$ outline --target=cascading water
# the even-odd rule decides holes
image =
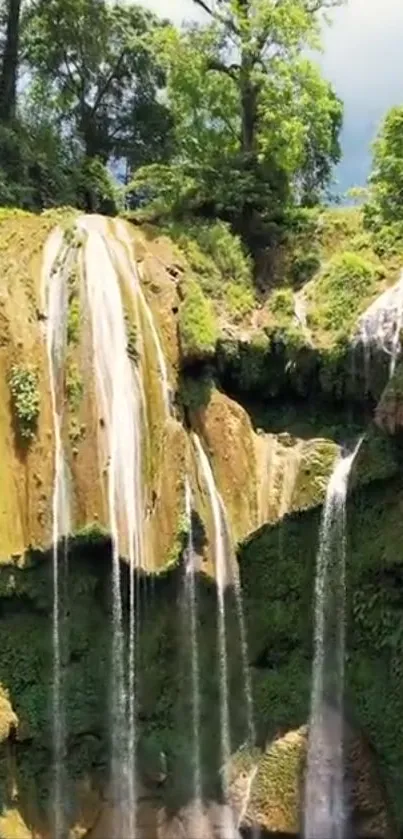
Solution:
[[[54,838],[59,839],[64,835],[65,826],[64,811],[66,782],[64,761],[66,736],[62,678],[60,632],[61,613],[59,568],[60,556],[59,540],[64,539],[63,556],[67,561],[67,539],[70,528],[66,467],[62,443],[63,391],[64,364],[67,340],[68,280],[72,255],[64,245],[62,231],[56,228],[49,238],[45,248],[42,279],[43,308],[47,313],[46,343],[48,360],[55,446],[53,502],[52,500],[53,586],[52,637],[53,657],[52,704],[53,776],[53,792],[52,801]]]
[[[345,630],[344,624],[345,614],[346,498],[350,471],[360,445],[360,441],[353,452],[337,461],[328,485],[322,520],[316,573],[315,594],[315,644],[307,766],[305,790],[304,839],[344,839],[346,826],[344,796],[343,767],[343,704],[344,682]]]
[[[201,814],[202,802],[202,791],[200,749],[200,689],[197,623],[197,604],[196,581],[195,575],[196,571],[195,564],[196,557],[194,549],[192,522],[192,498],[190,484],[186,480],[185,489],[186,515],[189,532],[186,554],[185,591],[186,596],[187,616],[190,629],[191,661],[192,691],[193,754],[193,792],[196,814]]]
[[[246,704],[248,739],[251,745],[255,739],[252,692],[248,666],[247,640],[239,579],[236,569],[224,505],[216,485],[210,463],[198,436],[194,434],[194,443],[209,496],[214,528],[214,548],[218,609],[218,641],[220,676],[220,719],[221,757],[223,768],[223,785],[225,799],[228,794],[227,770],[231,753],[227,657],[225,615],[225,589],[230,583],[234,588],[237,616],[240,634],[242,663]],[[226,810],[223,839],[233,839],[239,835],[231,814]]]
[[[87,235],[84,250],[84,275],[92,328],[96,383],[105,427],[109,459],[108,478],[109,515],[113,549],[113,593],[112,690],[112,788],[114,797],[120,804],[120,814],[114,826],[114,836],[118,839],[125,835],[133,839],[136,835],[136,768],[135,763],[136,743],[135,708],[135,568],[144,567],[143,530],[144,513],[141,459],[141,389],[138,378],[128,357],[124,310],[118,276],[107,243],[107,230],[103,218],[81,218],[80,225]],[[120,552],[127,550],[130,572],[129,672],[127,681],[125,677],[120,566]]]
[[[128,263],[129,274],[134,282],[136,291],[141,305],[146,317],[155,348],[161,379],[161,388],[165,411],[167,417],[170,413],[171,407],[170,390],[167,367],[161,343],[154,321],[151,310],[142,291],[139,279],[137,265],[133,257],[132,248],[132,243],[126,225],[120,220],[115,220],[114,225],[114,229],[117,241],[124,247]]]
[[[356,332],[353,341],[353,346],[362,346],[364,355],[365,389],[367,393],[370,388],[371,357],[373,352],[379,350],[389,357],[389,375],[393,376],[401,348],[401,332],[403,324],[403,270],[398,281],[372,303],[359,319]]]

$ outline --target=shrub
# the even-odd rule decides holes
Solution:
[[[212,305],[206,298],[197,282],[193,279],[188,279],[185,285],[185,295],[179,311],[179,331],[181,350],[183,358],[191,362],[207,359],[214,354],[217,335],[217,328]]]
[[[271,313],[281,319],[288,319],[294,317],[294,298],[292,290],[288,288],[282,288],[274,291],[270,297],[268,305]]]
[[[229,225],[219,220],[213,223],[201,222],[194,222],[185,226],[176,223],[169,226],[168,232],[183,252],[192,271],[195,275],[203,291],[215,299],[223,301],[229,312],[240,319],[251,311],[255,303],[255,296],[253,286],[253,276],[251,259],[246,252],[239,237],[232,233]]]
[[[234,282],[229,282],[225,291],[225,299],[228,310],[234,321],[237,322],[242,321],[242,319],[253,311],[256,302],[254,293],[250,288],[239,285]]]
[[[362,310],[366,300],[369,300],[375,289],[376,282],[380,271],[379,267],[355,253],[346,251],[333,257],[329,261],[309,292],[311,307],[308,317],[310,324],[326,331],[349,333],[355,321],[358,314]]]
[[[9,383],[11,394],[13,411],[17,422],[19,434],[23,440],[29,441],[34,438],[37,428],[40,401],[36,374],[32,369],[16,365],[11,368],[9,379]]]

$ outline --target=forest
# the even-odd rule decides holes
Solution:
[[[193,0],[205,12],[205,24],[179,29],[137,4],[114,0],[1,0],[0,135],[0,204],[36,211],[63,205],[112,214],[128,209],[149,217],[222,219],[230,225],[254,255],[281,239],[305,210],[331,200],[334,169],[341,156],[340,134],[343,120],[343,105],[316,62],[324,25],[336,0]],[[369,225],[397,224],[402,217],[401,196],[403,181],[403,109],[396,108],[388,115],[375,146],[367,216]]]

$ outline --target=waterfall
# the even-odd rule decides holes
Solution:
[[[240,634],[242,664],[246,705],[248,742],[252,745],[255,739],[252,690],[248,666],[247,640],[239,577],[237,571],[233,549],[231,543],[225,507],[217,488],[210,463],[198,436],[193,434],[194,443],[209,496],[214,528],[214,551],[218,609],[218,640],[220,679],[220,717],[221,759],[223,767],[224,791],[225,799],[228,794],[227,770],[231,754],[228,676],[225,618],[225,587],[230,584],[234,587],[236,610]],[[226,810],[224,829],[226,839],[232,839],[239,835],[233,821],[232,815]]]
[[[345,839],[345,817],[343,779],[343,696],[344,690],[345,616],[346,498],[350,471],[361,442],[361,439],[353,452],[337,461],[328,486],[322,518],[315,584],[315,645],[305,794],[304,839]]]
[[[225,587],[229,583],[226,552],[226,535],[220,500],[210,463],[198,436],[194,434],[194,442],[209,496],[214,526],[214,553],[218,608],[218,640],[220,679],[220,719],[221,757],[224,773],[224,793],[227,794],[226,773],[231,753],[228,686],[228,674],[226,640],[225,619]]]
[[[186,596],[187,614],[190,630],[191,660],[192,692],[193,762],[193,793],[196,815],[201,814],[202,802],[202,793],[200,747],[200,689],[197,620],[197,607],[195,555],[193,540],[192,517],[192,499],[190,486],[187,480],[185,487],[186,515],[189,531],[186,559],[185,592]]]
[[[363,348],[364,358],[365,386],[367,394],[370,388],[370,370],[372,350],[379,350],[389,357],[389,377],[394,374],[396,365],[401,349],[401,332],[403,324],[403,270],[398,281],[377,298],[373,302],[358,320],[356,333],[353,339],[353,348],[361,344]]]
[[[147,302],[141,287],[138,275],[138,269],[132,251],[132,243],[125,223],[121,220],[115,220],[114,224],[114,228],[117,240],[124,247],[128,263],[129,274],[134,280],[137,294],[142,308],[146,317],[155,348],[161,379],[161,388],[166,417],[171,413],[171,407],[170,388],[166,361],[159,336],[156,328],[151,310]]]
[[[94,364],[97,388],[106,432],[106,442],[109,459],[108,478],[108,498],[110,527],[112,539],[112,596],[113,600],[112,687],[111,717],[112,721],[112,788],[115,799],[120,802],[120,815],[114,827],[116,839],[123,835],[136,837],[136,790],[135,659],[135,568],[144,566],[143,525],[144,514],[141,451],[141,415],[142,393],[138,375],[128,357],[124,310],[118,275],[108,247],[107,229],[103,219],[93,217],[81,219],[80,224],[87,234],[84,253],[84,274],[93,335]],[[125,677],[120,566],[120,554],[126,550],[128,556],[130,577],[129,608],[130,613],[128,678]]]
[[[53,423],[55,443],[53,496],[52,503],[52,564],[53,586],[52,635],[53,662],[52,685],[52,735],[53,757],[53,786],[52,805],[53,827],[55,839],[61,839],[65,828],[64,809],[66,790],[65,766],[66,726],[62,679],[60,631],[60,619],[59,540],[64,539],[64,560],[67,561],[67,539],[70,528],[66,467],[62,443],[63,395],[63,377],[67,338],[68,278],[71,262],[71,254],[63,244],[63,233],[58,227],[49,237],[45,247],[42,276],[43,309],[47,311],[46,345],[48,360]]]

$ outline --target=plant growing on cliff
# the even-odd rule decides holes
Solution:
[[[217,335],[217,327],[213,310],[211,303],[206,298],[197,282],[193,279],[189,279],[184,286],[184,298],[179,311],[179,332],[181,351],[183,360],[191,363],[207,359],[214,354]]]
[[[32,440],[35,436],[39,414],[40,398],[36,373],[30,368],[17,365],[13,365],[10,372],[9,379],[9,385],[11,394],[13,411],[17,424],[19,434],[22,439],[26,441]]]
[[[362,311],[376,289],[376,284],[382,274],[382,269],[374,263],[353,252],[346,251],[331,258],[309,290],[308,295],[310,306],[308,313],[308,322],[310,326],[326,333],[333,333],[334,338],[338,334],[348,335],[358,315]]]

